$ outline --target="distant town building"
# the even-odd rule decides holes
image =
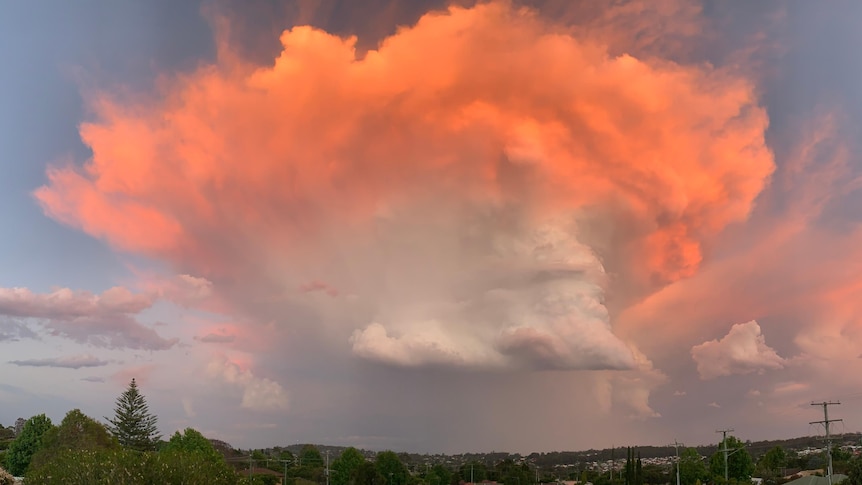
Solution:
[[[23,430],[26,420],[22,418],[18,418],[15,423],[15,436],[19,436]]]
[[[788,482],[784,485],[829,485],[830,482],[828,477],[812,475],[804,476]],[[831,484],[837,484],[845,480],[848,476],[841,474],[833,474]]]

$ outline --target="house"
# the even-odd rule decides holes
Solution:
[[[829,485],[829,481],[828,477],[815,475],[811,475],[803,476],[786,483],[785,485]],[[835,485],[848,478],[847,476],[842,474],[832,474],[832,484]]]

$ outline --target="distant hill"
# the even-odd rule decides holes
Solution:
[[[624,446],[612,449],[592,449],[580,451],[565,451],[541,453],[533,453],[526,455],[505,452],[471,453],[449,455],[439,454],[398,453],[402,460],[413,471],[425,465],[442,464],[454,467],[474,461],[492,465],[506,459],[511,459],[517,462],[523,461],[547,470],[557,467],[610,460],[612,456],[616,459],[624,459],[625,455]],[[824,446],[823,436],[806,436],[788,439],[752,441],[746,442],[749,451],[755,459],[773,447],[780,446],[788,450],[796,451]],[[639,453],[642,458],[658,458],[675,456],[674,446],[640,446],[632,445]],[[833,443],[837,446],[853,444],[858,445],[862,444],[862,433],[846,433],[834,436]],[[331,461],[335,459],[348,447],[323,445],[315,445],[325,457],[327,450]],[[294,444],[288,446],[266,449],[264,453],[273,453],[279,450],[288,450],[296,456],[305,444]],[[692,446],[702,455],[709,456],[717,450],[717,444]],[[374,459],[376,452],[369,450],[360,450],[367,459]],[[218,447],[224,452],[229,445],[221,443]]]

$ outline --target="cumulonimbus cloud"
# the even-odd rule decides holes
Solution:
[[[47,215],[125,250],[169,262],[179,272],[203,276],[238,306],[253,314],[256,299],[323,288],[335,299],[357,298],[370,308],[367,320],[342,331],[359,357],[406,366],[441,365],[514,368],[627,369],[637,365],[628,344],[616,337],[605,301],[609,292],[638,294],[694,274],[703,256],[702,246],[728,224],[745,219],[774,166],[763,139],[767,121],[750,83],[735,73],[699,64],[691,66],[608,52],[600,37],[564,30],[532,12],[504,1],[424,15],[414,26],[400,30],[358,59],[355,40],[301,25],[281,34],[282,51],[271,66],[250,65],[235,55],[222,55],[218,63],[164,80],[158,97],[125,98],[102,92],[91,98],[95,118],[81,126],[81,137],[94,153],[84,166],[55,166],[36,196]]]
[[[785,366],[785,360],[778,355],[775,350],[767,345],[759,324],[755,321],[733,325],[727,334],[720,339],[708,341],[692,347],[691,352],[692,357],[697,364],[697,369],[702,379],[709,379],[736,374],[745,374],[770,370],[779,369]]]

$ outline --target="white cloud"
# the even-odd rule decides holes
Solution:
[[[241,407],[253,410],[273,410],[286,409],[289,404],[287,393],[280,384],[267,378],[256,377],[250,369],[243,369],[237,364],[226,358],[212,360],[207,368],[211,376],[221,379],[225,383],[241,388],[243,392],[242,396]]]
[[[181,400],[182,406],[186,417],[192,418],[196,416],[196,413],[194,409],[193,404],[192,398],[188,397],[183,397]]]
[[[390,364],[412,367],[428,365],[486,368],[613,370],[633,369],[636,364],[630,348],[613,333],[604,299],[606,276],[603,267],[591,249],[578,242],[572,225],[553,221],[547,221],[518,236],[489,232],[491,247],[486,255],[475,257],[485,265],[476,269],[467,282],[457,264],[443,281],[444,288],[421,284],[424,299],[433,303],[415,304],[417,295],[408,295],[407,305],[393,298],[387,299],[376,321],[351,335],[352,351],[360,357]]]
[[[736,374],[761,373],[768,369],[779,369],[785,367],[785,360],[778,355],[775,350],[767,345],[759,324],[755,321],[733,325],[727,335],[719,340],[708,341],[691,348],[691,356],[697,364],[697,368],[700,376],[704,380]]]

